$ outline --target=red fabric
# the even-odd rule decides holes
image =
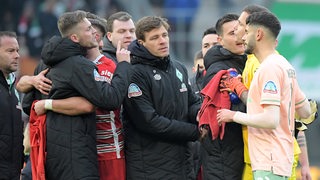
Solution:
[[[220,80],[223,74],[224,74],[228,71],[226,70],[221,70],[214,76],[201,92],[201,93],[204,97],[204,100],[200,109],[199,114],[199,127],[202,125],[207,124],[209,125],[212,135],[213,140],[217,138],[219,135],[220,139],[223,139],[224,133],[225,123],[223,123],[220,127],[217,120],[217,110],[222,109],[230,109],[231,105],[229,95],[227,91],[220,92],[219,88]]]
[[[38,116],[34,110],[34,103],[38,101],[34,101],[31,108],[29,121],[30,125],[30,142],[31,150],[30,155],[32,174],[32,179],[35,180],[45,180],[45,158],[46,154],[45,150],[46,144],[46,114]]]
[[[100,180],[111,180],[115,179],[120,180],[125,180],[126,178],[126,174],[125,159],[123,158],[121,159],[116,159],[100,161],[98,162],[99,164],[99,170]]]

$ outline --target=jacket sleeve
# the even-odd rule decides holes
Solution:
[[[196,124],[197,124],[196,117],[201,106],[201,101],[200,97],[193,92],[190,85],[187,85],[188,91],[188,110],[189,122]]]
[[[157,113],[154,107],[153,103],[152,94],[151,95],[152,90],[151,86],[148,81],[149,79],[147,75],[143,75],[143,72],[135,72],[132,76],[131,82],[130,86],[134,84],[137,88],[139,92],[138,95],[129,98],[130,91],[126,102],[125,110],[131,121],[136,128],[145,133],[150,134],[159,138],[162,139],[177,141],[195,141],[198,137],[198,130],[196,125],[188,122],[188,120],[184,120],[170,119]]]
[[[74,65],[72,76],[70,82],[75,89],[84,97],[93,104],[98,107],[103,108],[107,110],[113,110],[119,108],[121,105],[127,92],[128,83],[131,70],[131,64],[126,62],[122,62],[118,63],[114,74],[112,80],[110,84],[103,80],[104,77],[100,76],[97,69],[94,64],[90,62],[90,63],[85,60],[81,62],[84,64]]]
[[[195,94],[193,90],[192,89],[191,85],[188,83],[186,83],[188,91],[188,114],[189,122],[196,124],[198,124],[197,120],[196,122],[196,117],[201,106],[201,100],[199,96]],[[182,67],[183,69],[186,77],[188,77],[188,73],[187,70],[183,65]]]

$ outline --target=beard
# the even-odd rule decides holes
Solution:
[[[251,46],[247,44],[246,46],[245,53],[248,54],[253,54],[253,50],[254,50],[253,46]]]

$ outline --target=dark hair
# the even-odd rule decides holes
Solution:
[[[238,15],[234,14],[226,14],[217,21],[215,27],[218,35],[222,35],[223,34],[222,30],[223,32],[222,28],[223,30],[222,26],[226,23],[233,21],[237,21],[239,17]]]
[[[254,13],[257,12],[270,12],[268,9],[262,6],[254,4],[250,5],[248,5],[241,11],[248,13],[249,15]]]
[[[110,16],[109,17],[107,20],[107,32],[113,32],[113,23],[115,20],[122,21],[127,21],[131,19],[132,19],[132,17],[129,13],[121,11],[116,13],[115,13]]]
[[[77,10],[72,12],[67,12],[60,16],[57,25],[58,23],[58,28],[62,37],[66,37],[70,35],[74,29],[76,25],[77,25],[85,19],[87,15],[87,12],[81,10]]]
[[[93,27],[94,26],[96,28],[100,28],[98,29],[102,32],[102,36],[106,36],[105,35],[107,31],[106,30],[107,20],[105,20],[105,19],[98,16],[94,14],[89,12],[87,15],[87,19],[89,20]]]
[[[17,36],[15,32],[11,31],[0,31],[0,45],[1,47],[1,43],[2,37],[9,37],[16,38],[17,40]]]
[[[273,13],[269,12],[257,12],[248,16],[248,17],[246,20],[246,24],[249,25],[255,25],[262,26],[266,28],[271,32],[275,39],[276,39],[281,29],[281,25],[278,19]]]
[[[215,28],[216,27],[211,27],[207,29],[203,32],[203,34],[202,38],[209,34],[217,34],[217,32]]]
[[[137,39],[145,41],[145,32],[149,32],[154,29],[159,28],[162,26],[167,30],[171,29],[170,28],[169,24],[167,23],[167,19],[161,17],[153,16],[147,16],[142,18],[137,22],[136,27],[136,35]]]

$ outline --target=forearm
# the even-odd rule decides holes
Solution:
[[[72,116],[76,115],[85,114],[89,113],[94,112],[95,108],[89,101],[82,97],[72,97],[70,98],[58,100],[53,100],[52,103],[52,111]]]
[[[301,165],[301,166],[305,167],[309,167],[308,154],[307,149],[307,145],[306,141],[305,134],[303,131],[299,131],[297,139],[301,152],[301,154],[299,156],[299,161]]]
[[[301,107],[296,109],[296,111],[301,118],[308,118],[311,114],[311,110],[309,101],[306,100]]]
[[[24,75],[26,76],[22,76],[18,82],[16,86],[16,88],[19,92],[26,93],[33,89],[34,88],[33,84],[34,80],[34,76],[30,76]]]
[[[233,121],[243,125],[246,125],[251,127],[260,128],[274,129],[279,125],[280,117],[280,107],[275,105],[268,105],[264,107],[264,111],[262,113],[256,114],[248,114],[240,112],[236,112],[234,116],[233,117]]]
[[[248,91],[244,91],[241,95],[240,98],[242,102],[246,105],[247,103]]]

